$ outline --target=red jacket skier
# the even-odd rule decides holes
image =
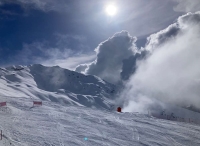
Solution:
[[[121,112],[121,107],[118,107],[117,110],[119,112]]]

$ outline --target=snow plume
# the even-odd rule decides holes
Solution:
[[[167,103],[171,103],[181,105],[183,106],[192,104],[197,107],[200,107],[200,70],[199,66],[200,58],[200,41],[199,43],[200,35],[200,11],[195,13],[189,13],[178,18],[177,23],[170,26],[164,30],[150,36],[151,43],[147,44],[146,48],[151,48],[151,54],[144,60],[140,61],[137,65],[137,69],[134,75],[130,79],[127,84],[125,89],[121,94],[120,102],[124,101],[124,111],[146,111],[152,107],[156,108],[160,105],[158,101],[163,101]],[[170,32],[172,27],[176,27],[172,30],[179,30],[172,33]],[[155,45],[152,48],[152,44],[157,44]]]
[[[96,60],[89,64],[85,71],[88,74],[96,75],[112,83],[116,83],[120,81],[122,79],[121,78],[120,74],[122,70],[123,60],[128,58],[134,54],[137,50],[136,45],[135,47],[136,38],[131,36],[130,35],[127,31],[124,31],[117,33],[113,36],[107,40],[99,44],[99,46],[95,49],[97,56]],[[82,67],[84,70],[86,65],[80,65],[82,66],[78,66],[77,70],[80,72]]]
[[[137,62],[143,59],[148,55],[149,51],[147,51],[143,49],[141,49],[140,52],[138,52],[135,54],[131,56],[127,59],[124,59],[123,62],[122,70],[120,74],[121,75],[121,79],[124,81],[127,81],[129,79],[132,74],[134,74],[137,68]]]

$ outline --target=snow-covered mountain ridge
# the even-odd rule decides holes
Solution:
[[[15,66],[4,68],[0,68],[0,96],[17,97],[21,97],[30,98],[34,100],[41,100],[57,102],[62,104],[66,104],[79,105],[90,107],[103,108],[109,109],[111,104],[112,99],[113,99],[116,92],[116,86],[105,81],[96,76],[88,75],[81,74],[76,72],[61,68],[57,66],[51,67],[46,67],[39,64],[27,66]]]

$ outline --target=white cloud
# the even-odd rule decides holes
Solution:
[[[25,43],[23,43],[23,47],[22,50],[18,51],[12,58],[9,58],[9,64],[13,65],[13,64],[17,65],[18,64],[23,65],[32,64],[36,64],[41,63],[48,60],[54,60],[65,59],[69,57],[74,54],[72,50],[67,48],[62,49],[56,48],[54,48],[50,47],[48,42],[46,41],[42,41],[44,42],[34,42],[29,44]],[[7,64],[6,62],[5,64]]]
[[[200,1],[198,0],[173,0],[176,1],[178,3],[177,6],[174,7],[174,10],[180,12],[192,12],[199,11],[200,9]]]
[[[57,65],[63,68],[66,68],[71,70],[75,70],[79,64],[84,63],[93,62],[91,61],[95,60],[96,55],[94,54],[80,54],[76,55],[67,57],[64,59],[52,59],[43,61],[42,64],[48,66],[53,66]],[[77,69],[76,71],[78,71]]]
[[[50,66],[54,66],[57,65],[62,67],[65,68],[74,70],[76,66],[82,63],[86,63],[94,61],[95,57],[94,51],[93,53],[87,53],[89,48],[86,43],[87,42],[87,38],[85,36],[81,35],[76,35],[58,34],[59,33],[55,34],[56,40],[55,47],[51,47],[51,46],[50,42],[46,41],[38,42],[34,42],[27,44],[28,43],[23,43],[23,45],[22,49],[17,52],[14,57],[10,58],[6,63],[4,63],[6,66],[15,64],[16,65],[38,64],[42,64]]]
[[[49,46],[49,42],[45,41],[41,42],[35,42],[28,44],[24,43],[23,45],[23,49],[20,51],[18,55],[20,55],[24,57],[25,58],[36,57],[41,58],[42,61],[42,57],[44,59],[52,58],[50,59],[60,59],[68,57],[73,53],[71,49],[65,48],[60,49],[58,48],[53,48]]]
[[[150,50],[151,51],[156,48],[162,45],[166,42],[170,40],[172,40],[179,34],[183,32],[184,32],[184,30],[193,25],[198,24],[199,24],[200,18],[200,12],[195,12],[197,13],[188,13],[178,18],[176,23],[172,24],[165,29],[158,32],[149,36],[147,39],[148,41],[146,45],[146,50]]]
[[[152,50],[160,45],[161,45],[167,41],[174,38],[179,32],[180,30],[179,25],[176,23],[175,23],[171,25],[170,26],[163,30],[161,30],[161,31],[151,35],[147,38],[147,42],[148,41],[146,45],[146,49],[152,51]]]
[[[26,65],[27,64],[42,64],[48,66],[55,66],[57,65],[61,67],[73,70],[80,64],[82,63],[86,63],[94,61],[96,56],[93,52],[93,54],[89,54],[77,53],[67,48],[54,48],[50,47],[47,41],[43,41],[45,42],[34,42],[30,44],[23,43],[23,49],[16,54],[14,58],[15,63],[14,61],[13,63],[12,60],[10,64],[21,64],[21,63]]]
[[[134,54],[137,50],[136,46],[135,45],[136,38],[130,36],[128,32],[124,31],[121,32],[116,34],[107,40],[101,43],[100,44],[95,50],[97,54],[97,56],[96,60],[89,64],[88,63],[88,68],[86,69],[86,73],[89,74],[96,75],[110,82],[115,83],[119,82],[121,79],[121,78],[120,74],[122,70],[123,60],[128,58]],[[77,69],[80,69],[80,65],[79,68]],[[85,68],[84,66],[83,70]]]
[[[155,103],[150,100],[156,100],[163,101],[175,104],[183,105],[187,105],[191,104],[200,107],[200,70],[199,66],[200,58],[200,45],[199,41],[200,37],[199,31],[200,33],[200,12],[196,13],[189,13],[183,16],[179,17],[177,24],[180,29],[179,33],[175,34],[172,39],[168,39],[164,38],[164,42],[160,41],[162,45],[155,45],[153,49],[152,54],[146,59],[138,63],[137,69],[136,73],[132,76],[130,80],[127,84],[126,88],[121,95],[121,100],[125,101],[125,110],[135,110],[134,106],[136,105],[140,107],[148,108],[148,103],[150,104]],[[170,27],[154,35],[154,40],[156,44],[159,44],[159,39],[157,39],[160,35],[168,37],[166,30],[170,31]]]

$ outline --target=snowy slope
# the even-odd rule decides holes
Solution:
[[[104,108],[109,109],[113,98],[117,88],[113,85],[95,76],[89,75],[84,75],[76,72],[61,68],[57,66],[51,67],[46,67],[38,64],[36,65],[32,65],[27,67],[19,66],[14,66],[6,68],[0,68],[0,96],[17,97],[21,97],[30,98],[36,100],[42,100],[56,102],[61,104],[65,104],[80,105],[89,107]]]
[[[1,109],[0,114],[0,128],[3,130],[4,136],[2,141],[0,141],[0,145],[27,146],[200,146],[200,128],[199,126],[186,123],[157,119],[136,113],[121,113],[111,112],[103,110],[99,110],[85,107],[68,105],[69,106],[63,106],[57,103],[46,101],[43,106],[31,108],[32,103],[30,99],[18,98],[6,98],[9,103],[7,108]],[[84,138],[88,138],[85,141]]]
[[[0,69],[0,102],[7,101],[7,107],[0,107],[0,128],[3,132],[3,140],[0,141],[0,146],[7,146],[11,145],[16,146],[191,146],[200,146],[200,129],[199,125],[188,123],[158,119],[152,117],[144,114],[134,113],[117,113],[109,110],[117,90],[115,86],[95,76],[85,75],[57,67],[45,67],[41,65],[33,65],[28,67],[18,66],[14,66]],[[37,107],[32,107],[34,100],[42,101],[44,105]],[[182,113],[182,109],[174,107],[175,114]],[[169,114],[172,111],[165,111]],[[198,116],[196,113],[194,116]]]

